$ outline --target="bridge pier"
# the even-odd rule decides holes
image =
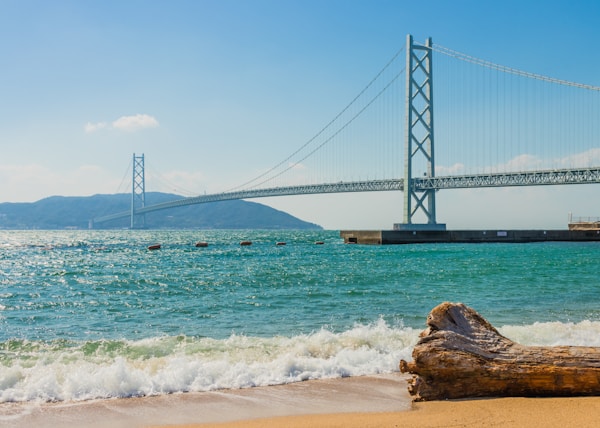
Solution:
[[[428,230],[435,231],[446,231],[446,223],[435,223],[427,223],[423,224],[417,223],[394,223],[393,230],[404,231],[424,231]]]
[[[423,230],[340,230],[340,237],[348,244],[365,244],[384,245],[430,243],[518,243],[561,241],[590,242],[600,241],[600,230],[466,230],[450,231],[449,230]]]

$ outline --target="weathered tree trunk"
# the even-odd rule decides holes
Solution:
[[[524,346],[514,342],[503,336],[488,322],[472,309],[460,304],[445,302],[434,308],[427,318],[428,328],[421,333],[421,338],[413,351],[413,362],[400,361],[400,372],[413,374],[408,390],[415,401],[497,396],[567,396],[600,395],[600,348],[563,346],[553,347]]]

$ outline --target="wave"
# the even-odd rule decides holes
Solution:
[[[569,322],[537,322],[531,325],[515,326],[517,325],[509,325],[499,328],[500,333],[514,341],[529,346],[577,346],[600,347],[600,321],[593,321],[585,320],[577,323]]]
[[[234,335],[222,340],[198,337],[178,336],[152,338],[134,341],[124,340],[106,340],[79,342],[63,340],[40,342],[21,340],[11,340],[0,343],[0,402],[29,402],[74,401],[107,398],[146,396],[183,392],[244,388],[291,383],[305,380],[379,374],[397,372],[400,359],[410,360],[413,347],[417,343],[420,331],[407,327],[391,327],[383,319],[371,325],[357,325],[347,331],[335,332],[323,329],[308,335],[265,337]],[[583,321],[578,323],[553,322],[519,326],[511,325],[500,327],[499,331],[510,339],[525,345],[543,345],[600,346],[600,322]]]
[[[223,340],[181,336],[153,338],[136,341],[92,341],[81,343],[60,340],[47,343],[13,340],[1,343],[0,370],[0,402],[57,401],[76,401],[102,398],[146,396],[179,392],[245,388],[289,383],[312,379],[343,377],[392,372],[397,370],[399,360],[409,358],[412,348],[418,339],[418,332],[410,328],[392,328],[382,320],[372,325],[358,325],[347,331],[336,333],[324,329],[309,335],[264,338],[233,335]]]

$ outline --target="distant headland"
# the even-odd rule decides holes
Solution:
[[[146,214],[146,228],[151,229],[282,229],[321,230],[321,226],[301,220],[289,214],[258,203],[239,200],[233,200],[195,205],[155,212]],[[130,209],[131,194],[104,194],[84,197],[75,197],[53,196],[29,203],[0,203],[0,229],[22,230],[27,229],[88,229],[89,219],[96,217]],[[179,195],[156,192],[147,192],[146,197],[146,205],[161,203],[183,198]],[[126,218],[103,223],[98,229],[121,229],[129,227],[130,219]]]

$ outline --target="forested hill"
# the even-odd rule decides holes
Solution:
[[[262,204],[240,200],[234,200],[188,206],[146,213],[146,226],[150,229],[322,229],[319,225],[303,221],[291,215]],[[31,203],[0,203],[0,229],[88,229],[89,219],[130,210],[131,194],[115,194],[113,195],[97,195],[86,197],[73,197],[53,196]],[[183,198],[178,195],[154,192],[147,192],[146,197],[146,206]],[[125,218],[95,225],[94,229],[106,229],[127,228],[130,224],[130,218]]]

